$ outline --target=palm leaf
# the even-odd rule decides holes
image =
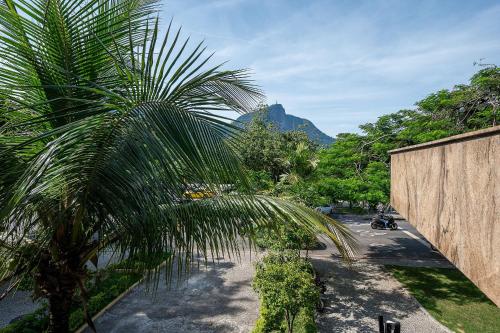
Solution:
[[[201,43],[190,49],[188,41],[182,42],[180,30],[173,34],[170,25],[164,38],[160,38],[158,19],[150,19],[156,8],[152,2],[135,0],[105,1],[98,0],[18,1],[7,0],[0,8],[0,48],[6,55],[0,68],[0,93],[2,97],[0,137],[0,225],[3,229],[0,239],[0,274],[29,273],[36,270],[42,254],[49,251],[54,260],[63,260],[67,253],[76,254],[81,269],[101,249],[113,247],[124,255],[141,254],[151,258],[167,251],[175,254],[183,268],[196,251],[205,258],[238,253],[242,237],[252,240],[255,226],[273,227],[275,223],[289,223],[323,233],[333,240],[344,257],[349,258],[353,250],[353,240],[345,227],[300,205],[278,199],[247,194],[229,195],[224,192],[228,185],[238,183],[244,189],[247,181],[234,148],[235,141],[226,138],[237,136],[238,129],[213,111],[233,110],[242,113],[253,110],[263,96],[245,70],[225,70],[220,66],[211,66]],[[183,202],[185,190],[195,185],[217,194],[214,198],[193,202]]]

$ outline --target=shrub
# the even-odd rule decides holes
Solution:
[[[285,250],[289,249],[300,250],[307,250],[312,249],[317,246],[318,243],[315,234],[308,230],[306,230],[302,227],[291,225],[280,225],[277,229],[273,230],[265,229],[261,229],[257,230],[256,244],[260,247],[275,250]]]
[[[301,311],[306,311],[310,314],[314,312],[315,307],[319,300],[319,290],[315,284],[311,272],[312,268],[309,262],[296,256],[295,254],[288,252],[277,254],[272,254],[263,259],[256,267],[256,274],[253,283],[254,288],[259,294],[261,302],[260,317],[254,332],[271,332],[275,330],[281,331],[283,320],[286,325],[286,332],[293,333],[295,320]]]

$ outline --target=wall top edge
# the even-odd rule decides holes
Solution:
[[[492,127],[475,131],[465,133],[441,139],[420,144],[405,147],[388,151],[389,154],[396,154],[409,151],[424,149],[443,145],[453,143],[491,136],[495,135],[500,134],[500,125]]]

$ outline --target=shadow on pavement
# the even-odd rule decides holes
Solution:
[[[400,321],[419,308],[412,298],[401,290],[395,289],[392,280],[388,280],[388,273],[376,265],[354,264],[351,268],[342,262],[322,259],[311,259],[314,265],[322,278],[327,281],[327,290],[324,295],[325,307],[325,313],[320,316],[319,323],[320,332],[374,332],[378,330],[377,321],[378,315],[383,315],[387,319]]]
[[[147,291],[146,285],[140,285],[97,320],[96,325],[99,332],[208,332],[245,332],[244,325],[240,324],[246,320],[245,316],[249,316],[248,321],[253,324],[255,320],[252,315],[248,313],[248,306],[257,301],[256,297],[248,292],[251,288],[251,267],[237,268],[238,272],[233,272],[236,268],[234,263],[228,261],[209,265],[206,269],[203,264],[198,270],[196,262],[192,264],[192,270],[188,280],[183,279],[175,281],[168,287],[164,282],[164,272],[160,278],[160,283],[154,295]],[[248,277],[241,277],[240,270],[244,270]]]
[[[389,236],[391,242],[387,244],[375,245],[370,244],[365,252],[365,256],[369,258],[405,259],[409,260],[413,259],[426,260],[424,259],[441,260],[445,260],[447,259],[438,252],[432,250],[428,247],[411,238],[400,237],[396,236],[397,230],[392,232]]]

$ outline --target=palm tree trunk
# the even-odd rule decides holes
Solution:
[[[48,332],[53,333],[65,333],[69,332],[69,316],[73,297],[78,283],[77,276],[71,268],[67,266],[68,261],[63,260],[62,262],[54,263],[48,253],[43,255],[38,267],[37,282],[39,288],[42,292],[43,296],[47,298],[49,305],[49,323]]]
[[[49,296],[49,325],[48,332],[53,333],[65,333],[69,332],[69,316],[73,294],[74,290],[70,292],[66,291],[61,291],[61,293],[56,294]]]

